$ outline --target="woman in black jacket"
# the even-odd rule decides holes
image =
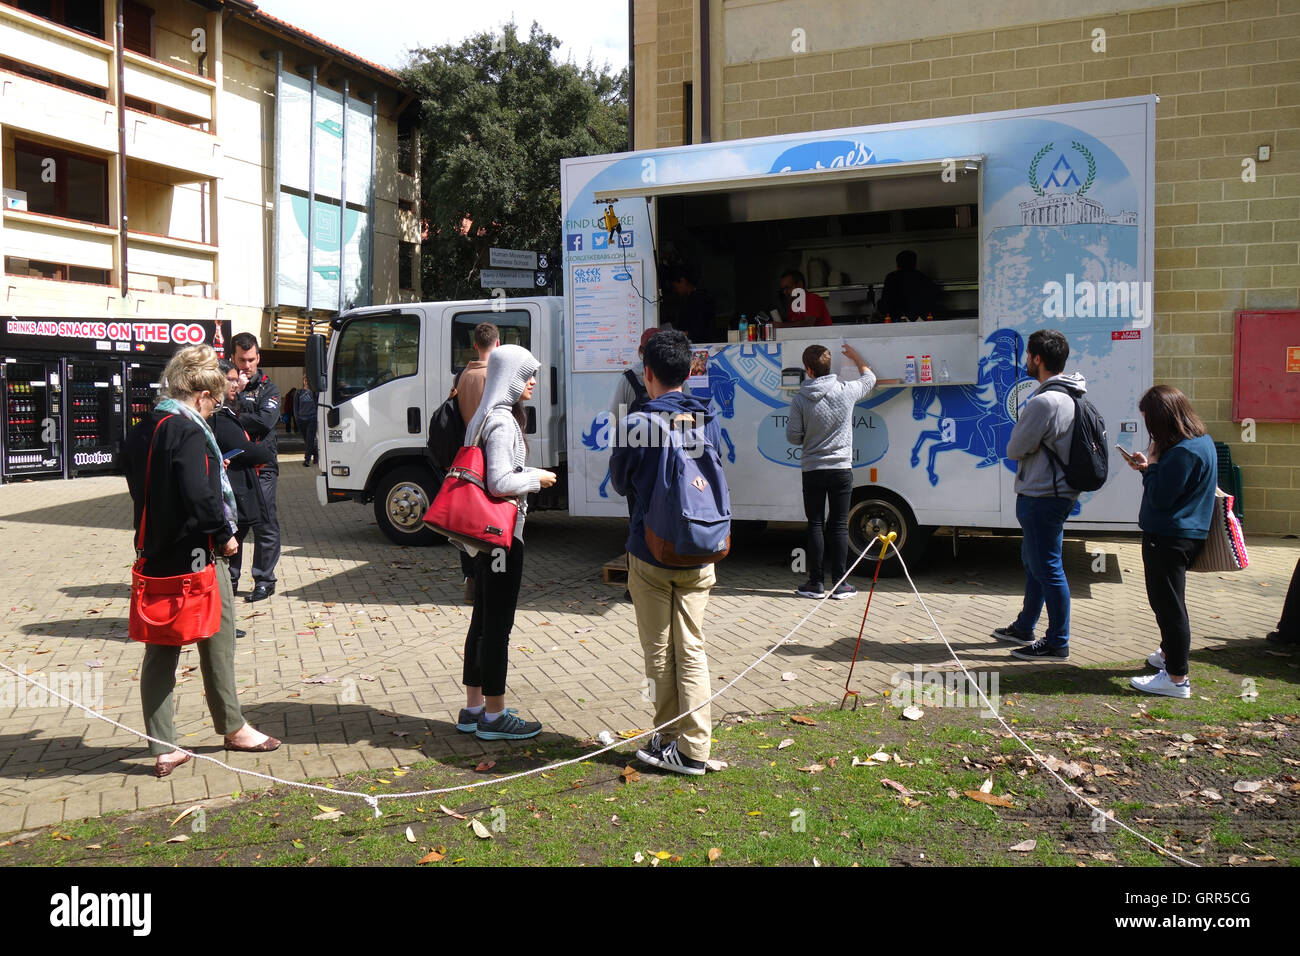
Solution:
[[[179,350],[164,370],[162,396],[153,411],[129,434],[126,444],[126,473],[133,504],[135,529],[144,524],[141,573],[154,578],[191,573],[197,564],[214,559],[222,598],[222,616],[219,631],[197,643],[206,699],[216,731],[224,734],[227,750],[266,752],[276,749],[280,742],[255,730],[244,720],[238,700],[234,670],[235,636],[233,603],[227,557],[236,550],[237,509],[208,420],[225,391],[225,382],[211,346],[192,346]],[[139,678],[147,734],[167,744],[150,743],[157,777],[165,777],[191,757],[176,746],[172,697],[181,647],[147,644]]]
[[[239,419],[235,403],[247,380],[231,362],[223,359],[218,362],[227,382],[223,403],[212,416],[210,423],[218,445],[224,455],[237,450],[241,453],[224,461],[236,501],[238,513],[237,541],[241,547],[251,527],[266,521],[266,507],[259,479],[259,467],[275,461],[268,446],[252,441]],[[232,594],[237,595],[237,583],[232,573]]]

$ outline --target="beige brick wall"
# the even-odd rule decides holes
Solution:
[[[1235,309],[1300,308],[1300,0],[1220,0],[826,52],[815,52],[724,67],[720,101],[722,137],[733,139],[1157,93],[1155,267],[1155,378],[1187,392],[1217,440],[1231,442],[1234,458],[1243,466],[1248,530],[1300,534],[1300,424],[1259,423],[1253,443],[1243,442],[1243,427],[1232,422],[1233,327]],[[1272,160],[1257,165],[1255,183],[1242,182],[1242,161],[1263,144],[1273,147]],[[1106,50],[1093,51],[1093,30],[1105,30]],[[660,145],[668,141],[661,102]]]
[[[662,147],[683,144],[686,140],[685,119],[684,84],[691,82],[694,68],[693,44],[694,30],[694,0],[658,0],[657,22],[658,26],[656,59],[657,71],[655,94],[657,104],[655,145]]]

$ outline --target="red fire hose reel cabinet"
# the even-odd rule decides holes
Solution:
[[[1233,421],[1240,422],[1246,418],[1268,422],[1300,422],[1300,310],[1272,310],[1268,311],[1240,311],[1236,313],[1235,330],[1233,404]]]

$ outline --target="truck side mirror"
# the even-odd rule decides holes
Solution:
[[[319,395],[327,390],[328,384],[326,361],[327,349],[325,336],[314,332],[307,337],[305,349],[305,374],[314,391]]]

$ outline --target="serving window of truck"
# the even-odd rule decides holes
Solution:
[[[885,380],[921,377],[918,336],[927,343],[926,378],[953,384],[976,382],[978,374],[981,155],[783,172],[681,184],[598,191],[595,199],[613,203],[616,212],[644,211],[654,238],[659,268],[658,322],[683,328],[695,324],[693,339],[705,342],[738,341],[742,323],[757,328],[750,338],[769,336],[775,341],[826,340],[828,333],[866,341],[871,360]],[[796,326],[800,311],[828,315],[832,331],[821,325]],[[801,285],[805,307],[792,306],[792,295],[780,288],[782,276],[794,272],[785,286]],[[712,317],[706,324],[685,314],[702,296]]]

